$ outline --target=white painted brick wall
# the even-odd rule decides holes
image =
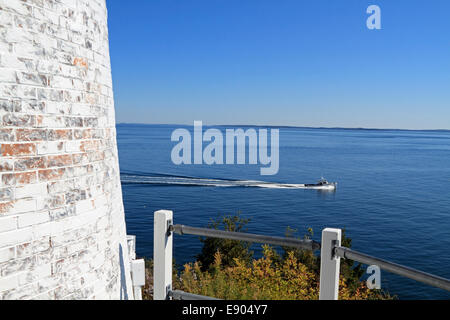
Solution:
[[[107,30],[107,16],[105,0],[43,0],[35,1],[13,0],[0,0],[0,25],[3,30],[0,34],[0,299],[133,299],[133,294],[129,266],[129,259],[119,174],[115,127],[113,97]]]

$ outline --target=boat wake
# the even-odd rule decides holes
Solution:
[[[248,187],[259,188],[282,189],[306,189],[327,190],[331,189],[326,186],[314,186],[302,184],[292,184],[268,182],[253,180],[237,180],[227,179],[205,178],[191,177],[160,174],[141,174],[121,173],[121,181],[123,185],[135,184],[162,185],[193,186],[225,187]]]

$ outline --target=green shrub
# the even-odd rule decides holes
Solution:
[[[223,266],[231,266],[236,258],[245,263],[250,264],[253,256],[253,252],[249,250],[251,244],[246,242],[226,239],[208,238],[201,238],[200,241],[204,244],[201,253],[196,257],[201,266],[202,271],[207,271],[214,262],[214,257],[216,252],[221,252],[222,262]],[[214,229],[222,229],[226,231],[237,232],[245,232],[246,228],[245,227],[250,220],[241,218],[239,214],[232,216],[225,216],[209,223],[208,227]]]

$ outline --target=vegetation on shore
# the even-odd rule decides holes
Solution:
[[[254,258],[254,254],[250,249],[251,244],[240,241],[224,239],[202,238],[203,247],[196,262],[185,264],[180,272],[174,264],[173,271],[173,285],[174,289],[197,294],[230,300],[317,300],[319,295],[320,258],[310,251],[283,247],[280,252],[268,245],[264,245],[262,257],[258,259]],[[370,290],[361,279],[365,271],[361,264],[355,264],[354,261],[341,259],[341,268],[339,298],[343,300],[357,300],[394,299],[389,294],[379,290]],[[238,215],[223,217],[210,223],[208,227],[222,230],[243,232],[249,220],[242,218]],[[144,292],[144,299],[152,299],[153,269],[152,261],[146,261],[147,282]],[[351,239],[347,238],[344,230],[342,241],[344,246],[351,247]],[[288,228],[286,236],[293,237],[296,231]],[[310,238],[313,234],[311,228],[305,238]]]

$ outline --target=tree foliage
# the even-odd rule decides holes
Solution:
[[[180,287],[182,291],[229,300],[317,300],[319,296],[319,278],[318,274],[299,261],[293,252],[289,252],[283,260],[274,249],[268,246],[263,246],[263,258],[255,260],[249,265],[235,257],[233,266],[223,266],[222,253],[218,252],[214,255],[214,262],[207,272],[202,271],[199,261],[185,266],[180,278]],[[343,275],[340,277],[339,299],[347,300],[390,299],[388,295],[382,295],[368,289],[364,282],[360,282],[355,288],[349,288]]]
[[[234,259],[236,258],[243,263],[250,264],[253,256],[253,252],[250,249],[251,244],[247,242],[225,239],[209,238],[201,238],[200,241],[204,244],[201,253],[196,257],[202,270],[205,271],[209,269],[215,262],[215,256],[216,252],[221,252],[221,262],[223,266],[230,266],[234,263]],[[238,232],[246,232],[246,226],[250,220],[241,218],[239,214],[231,216],[224,216],[209,223],[208,227],[214,229],[221,229],[225,231]]]

